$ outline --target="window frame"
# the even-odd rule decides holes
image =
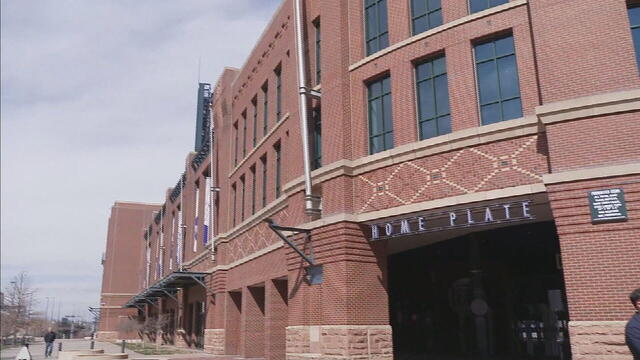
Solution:
[[[415,61],[414,62],[414,69],[415,99],[417,126],[418,141],[419,141],[447,134],[452,132],[450,96],[448,82],[448,73],[446,65],[446,54],[443,52],[439,52]],[[423,120],[421,117],[421,110],[420,83],[432,80],[433,92],[435,108],[434,117],[432,118]],[[438,115],[436,84],[435,79],[441,76],[446,76],[448,112],[446,114]],[[434,121],[436,125],[436,135],[431,137],[425,137],[422,133],[422,123],[427,122],[428,121]],[[418,67],[431,62],[431,77],[423,79],[418,79]],[[439,132],[438,119],[445,116],[449,116],[449,132]],[[444,73],[434,75],[433,68],[433,62],[441,59],[444,61]]]
[[[274,152],[275,170],[274,186],[275,192],[275,199],[279,198],[282,194],[281,193],[281,181],[282,175],[281,171],[282,153],[282,146],[280,140],[273,145]]]
[[[393,109],[392,86],[390,73],[384,73],[370,80],[366,84],[366,104],[367,120],[368,132],[367,130],[368,138],[368,154],[370,155],[395,148],[395,143],[393,125]],[[372,101],[378,98],[380,98],[382,104],[380,114],[382,114],[381,125],[382,130],[379,134],[372,135],[371,106]],[[390,96],[391,112],[391,130],[384,129],[385,118],[384,117],[384,96],[386,95]],[[383,136],[383,149],[375,152],[373,152],[372,139],[379,136]],[[371,96],[371,86],[377,83],[380,83],[381,89],[380,95],[373,98]],[[388,147],[384,138],[389,132],[391,135],[392,142],[390,147]],[[384,80],[389,79],[389,89],[388,93],[384,93]]]
[[[315,50],[315,82],[316,85],[320,85],[321,81],[321,26],[320,17],[317,17],[313,22],[315,36],[314,40]]]
[[[240,221],[243,222],[245,218],[245,198],[246,186],[245,175],[243,174],[239,179],[241,186],[240,207]]]
[[[412,36],[414,36],[427,31],[431,29],[435,28],[444,24],[443,12],[442,5],[442,0],[440,0],[440,6],[434,10],[430,10],[428,7],[429,1],[427,0],[420,0],[425,2],[426,12],[422,14],[416,16],[414,12],[414,0],[409,0],[410,19],[411,25]],[[415,20],[424,17],[427,19],[427,24],[428,24],[426,29],[418,32],[416,31]],[[440,10],[440,24],[436,25],[431,25],[428,16]]]
[[[247,149],[247,119],[246,114],[247,116],[246,109],[243,111],[241,116],[243,121],[243,136],[242,153],[242,157],[245,158],[246,157]]]
[[[517,60],[515,38],[512,32],[507,32],[497,34],[472,41],[472,51],[476,89],[477,105],[479,120],[479,125],[482,126],[498,123],[515,119],[522,117],[524,114],[522,103],[522,95],[520,85],[519,70]],[[496,65],[497,89],[499,97],[497,101],[488,102],[483,104],[481,102],[481,93],[480,78],[478,70],[478,64],[494,61]],[[518,86],[518,96],[502,99],[502,89],[500,85],[499,72],[497,68],[498,59],[505,58],[509,56],[514,56],[515,67],[516,71],[516,82]],[[520,99],[520,116],[518,117],[507,119],[504,118],[502,103],[515,99]],[[500,116],[499,120],[485,123],[482,114],[482,106],[495,104],[499,104]],[[513,44],[513,54],[496,56],[495,49],[495,42],[511,37]],[[477,59],[477,47],[492,42],[494,43],[494,53],[492,58],[479,61]]]
[[[387,0],[361,0],[363,5],[363,20],[364,28],[363,35],[364,41],[365,57],[370,56],[388,47],[389,45],[389,35],[388,12],[388,7]],[[375,6],[376,12],[376,24],[377,34],[371,38],[368,38],[367,29],[367,10]],[[386,18],[386,27],[385,31],[380,32],[380,15],[379,6],[383,1],[386,9],[384,15]],[[377,46],[377,50],[373,51],[369,50],[369,42],[375,39]],[[387,36],[386,44],[382,47],[380,43],[380,38],[386,34]],[[368,5],[367,4],[368,1],[373,1],[372,4]]]
[[[268,131],[268,118],[269,116],[268,111],[269,113],[268,106],[268,89],[269,91],[268,81],[265,81],[261,88],[263,93],[263,137],[267,135]]]
[[[258,132],[257,126],[258,110],[257,99],[257,95],[256,95],[252,98],[251,102],[253,107],[253,137],[252,141],[253,145],[252,147],[255,148],[257,144],[257,130]]]
[[[260,159],[262,167],[262,208],[266,207],[267,203],[267,191],[268,169],[268,161],[267,154],[264,154]]]
[[[238,163],[239,139],[239,125],[237,120],[235,121],[233,125],[234,135],[234,151],[233,149],[234,157],[234,167],[237,167]]]
[[[282,112],[282,91],[281,86],[282,88],[282,66],[280,62],[274,70],[275,77],[276,95],[276,122],[279,122],[281,120]]]
[[[250,167],[250,171],[252,175],[252,185],[251,206],[251,214],[254,215],[256,211],[256,165],[255,163]]]
[[[487,4],[487,6],[480,10],[472,11],[472,1],[475,1],[473,0],[469,0],[467,1],[468,9],[468,13],[469,15],[477,13],[497,6],[503,5],[509,2],[511,0],[498,0],[501,1],[506,1],[503,3],[495,5],[491,5],[490,2],[494,0],[485,0]]]

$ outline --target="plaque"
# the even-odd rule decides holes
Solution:
[[[592,222],[623,221],[627,219],[627,213],[623,190],[619,188],[612,189],[609,189],[590,191],[588,195]]]

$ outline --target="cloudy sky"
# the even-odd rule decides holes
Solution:
[[[61,304],[60,315],[73,313],[88,318],[87,306],[98,306],[102,270],[100,259],[105,247],[108,215],[115,200],[160,202],[166,189],[174,184],[184,168],[184,160],[194,141],[196,95],[200,62],[200,81],[214,83],[224,66],[240,67],[280,2],[275,0],[1,0],[1,283],[3,290],[17,272],[27,271],[44,310],[47,298]]]

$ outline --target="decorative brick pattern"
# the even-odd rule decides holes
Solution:
[[[230,263],[242,259],[264,248],[277,242],[281,241],[273,231],[271,231],[266,223],[260,222],[242,234],[234,238],[228,243],[227,248],[228,253],[226,259]],[[286,209],[279,212],[272,217],[278,224],[288,223],[288,214]]]
[[[625,343],[625,321],[571,321],[569,325],[572,353],[573,360],[632,360],[632,357]]]
[[[505,187],[542,182],[542,174],[547,173],[546,158],[546,143],[540,144],[539,139],[545,139],[536,135],[517,139],[462,149],[457,151],[404,162],[367,173],[358,177],[356,186],[360,189],[355,195],[356,207],[360,213],[445,197],[471,193]]]

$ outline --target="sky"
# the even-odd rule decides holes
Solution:
[[[102,272],[101,255],[105,248],[108,217],[115,200],[161,203],[167,188],[173,186],[184,169],[185,158],[194,145],[197,81],[215,83],[225,66],[241,67],[282,0],[1,0],[0,94],[1,158],[0,280],[3,291],[17,273],[27,271],[32,287],[37,289],[38,308],[43,311],[49,302],[49,316],[72,315],[90,318],[87,306],[98,306]]]

